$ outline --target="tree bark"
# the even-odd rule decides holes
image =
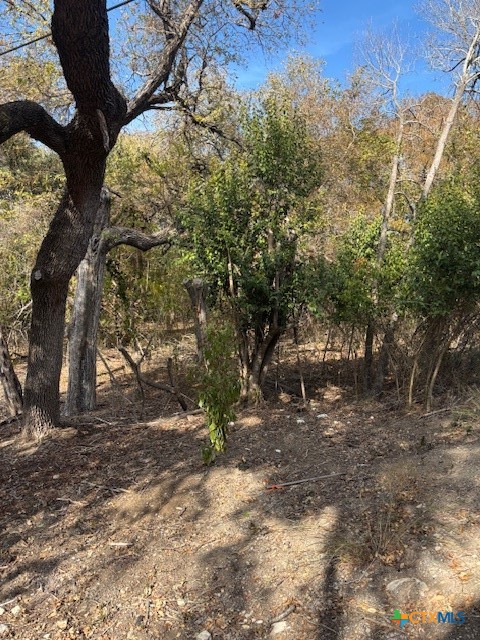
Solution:
[[[198,277],[193,279],[185,280],[183,283],[189,295],[194,317],[194,330],[196,339],[198,361],[203,367],[206,364],[205,357],[206,335],[207,327],[207,314],[206,297],[208,290],[208,286]]]
[[[94,229],[94,233],[89,243],[87,254],[80,264],[77,273],[77,283],[71,321],[68,332],[68,387],[64,413],[67,416],[93,410],[96,404],[96,379],[97,375],[96,360],[97,337],[101,307],[106,260],[105,243],[101,242],[102,232],[109,222],[110,202],[110,197],[107,190],[103,189]]]
[[[241,383],[240,397],[242,402],[248,404],[257,403],[262,400],[263,396],[262,388],[276,347],[280,338],[285,330],[281,328],[273,328],[267,334],[260,343],[257,344],[254,352],[250,357],[248,345],[248,335],[242,334],[239,352],[240,379]]]
[[[366,393],[370,392],[372,387],[373,355],[373,346],[375,331],[374,333],[373,321],[370,321],[367,326],[365,335],[364,356],[363,381],[364,392]]]
[[[0,325],[0,377],[6,400],[8,413],[11,418],[21,414],[23,402],[22,397],[22,391],[20,383],[15,373],[10,357],[7,343]]]
[[[68,388],[64,414],[68,416],[92,410],[96,407],[96,374],[97,338],[101,309],[107,252],[120,245],[125,244],[146,251],[157,246],[168,244],[172,241],[174,231],[168,226],[163,231],[149,236],[133,229],[118,227],[108,227],[110,206],[110,198],[108,190],[104,188],[101,195],[101,202],[97,214],[94,231],[85,257],[78,268],[76,289],[71,322],[68,333],[68,363],[69,369]]]

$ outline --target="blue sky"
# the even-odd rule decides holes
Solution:
[[[428,26],[415,10],[415,3],[407,0],[321,0],[322,10],[316,22],[313,32],[309,34],[307,46],[303,48],[295,47],[296,51],[308,53],[325,61],[325,75],[344,83],[347,77],[360,62],[357,45],[365,29],[370,27],[375,31],[387,31],[396,23],[400,32],[411,41],[418,45]],[[279,68],[286,55],[286,51],[277,56],[266,61],[261,53],[253,54],[246,69],[237,70],[237,86],[247,89],[259,87],[269,70]],[[447,91],[447,79],[438,72],[432,72],[419,56],[416,68],[403,82],[409,93],[418,94],[431,90],[441,93]]]

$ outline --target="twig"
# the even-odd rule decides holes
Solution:
[[[3,607],[16,601],[17,597],[16,597],[1,603],[0,602],[0,607]]]
[[[448,412],[452,410],[451,406],[447,408],[444,408],[433,411],[431,411],[420,416],[421,419],[434,415],[445,412]]]
[[[140,364],[143,359],[143,355],[140,361],[140,363],[136,363],[124,347],[119,347],[119,352],[123,355],[133,372],[135,376],[140,393],[141,401],[140,420],[143,420],[144,413],[145,407],[145,392],[143,386],[143,382],[142,377],[140,371]]]
[[[128,489],[112,487],[110,487],[86,481],[81,481],[85,484],[86,484],[95,488],[107,490],[112,492],[113,493],[132,493],[132,490]]]
[[[281,488],[289,486],[292,486],[300,484],[318,480],[342,475],[346,475],[347,472],[341,472],[325,475],[316,476],[304,479],[303,479],[270,485],[266,487],[266,490],[272,490]]]
[[[296,610],[296,605],[292,604],[283,611],[283,612],[269,620],[269,624],[273,625],[275,623],[279,622],[283,620]]]
[[[57,501],[68,502],[72,504],[82,506],[86,506],[87,503],[86,502],[78,501],[73,500],[69,498],[65,498],[61,497],[56,499]]]
[[[100,358],[108,373],[111,383],[116,387],[122,398],[128,401],[132,405],[135,421],[137,418],[134,402],[128,398],[122,390],[120,385],[114,376],[105,358],[102,354],[98,348],[97,352]]]
[[[171,387],[173,388],[175,396],[180,405],[185,412],[188,408],[178,391],[174,380],[173,371],[173,360],[170,356],[167,360],[167,370]]]

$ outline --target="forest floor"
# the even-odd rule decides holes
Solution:
[[[258,407],[239,412],[231,430],[228,451],[210,467],[204,467],[200,451],[206,435],[202,415],[172,415],[179,409],[160,392],[149,388],[144,417],[140,422],[131,377],[113,357],[110,364],[119,382],[112,386],[107,376],[100,376],[99,410],[73,420],[36,445],[22,440],[18,423],[0,429],[0,637],[27,640],[93,639],[100,640],[228,640],[275,639],[279,640],[480,639],[480,392],[474,390],[461,401],[436,406],[434,412],[410,411],[384,403],[354,399],[340,386],[312,384],[318,372],[314,361],[307,367],[310,402],[307,409],[292,393],[283,392]],[[390,620],[395,612],[465,612],[465,624],[437,623],[418,615],[402,627]],[[158,381],[167,372],[153,368],[145,374]]]

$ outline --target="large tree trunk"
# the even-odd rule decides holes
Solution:
[[[72,122],[65,127],[53,124],[49,145],[58,152],[63,162],[67,183],[65,193],[42,243],[31,278],[32,308],[32,320],[27,378],[25,386],[25,432],[39,437],[60,422],[59,385],[62,362],[66,299],[70,280],[86,252],[99,205],[108,153],[115,142],[126,115],[126,103],[110,79],[108,23],[105,0],[91,0],[87,3],[79,3],[74,0],[55,0],[52,21],[52,33],[68,87],[75,98],[77,110]],[[5,138],[15,132],[11,123],[5,133]],[[24,122],[23,128],[30,132]]]
[[[371,320],[367,326],[365,335],[364,352],[363,382],[364,393],[369,393],[372,387],[373,367],[373,346],[375,333],[374,331],[373,320]]]
[[[388,374],[390,355],[395,343],[395,331],[398,321],[398,317],[395,312],[390,319],[387,327],[385,331],[383,340],[379,356],[373,389],[375,396],[380,396],[382,392],[385,379]]]
[[[102,232],[109,222],[110,198],[107,189],[102,189],[101,200],[95,223],[94,233],[89,243],[88,250],[77,271],[77,283],[71,321],[68,333],[68,388],[64,414],[69,416],[95,409],[96,402],[96,359],[97,337],[101,307],[106,260],[106,246],[101,240]]]
[[[11,362],[7,343],[0,325],[0,377],[6,400],[8,413],[12,417],[19,415],[22,411],[22,389]]]
[[[32,322],[30,335],[28,369],[25,387],[25,428],[27,433],[40,437],[60,422],[59,386],[63,355],[63,345],[65,318],[65,311],[69,282],[85,253],[92,231],[104,174],[104,160],[97,168],[97,176],[91,176],[91,185],[84,185],[85,196],[82,210],[75,206],[68,193],[64,197],[41,247],[31,279],[32,307]]]

